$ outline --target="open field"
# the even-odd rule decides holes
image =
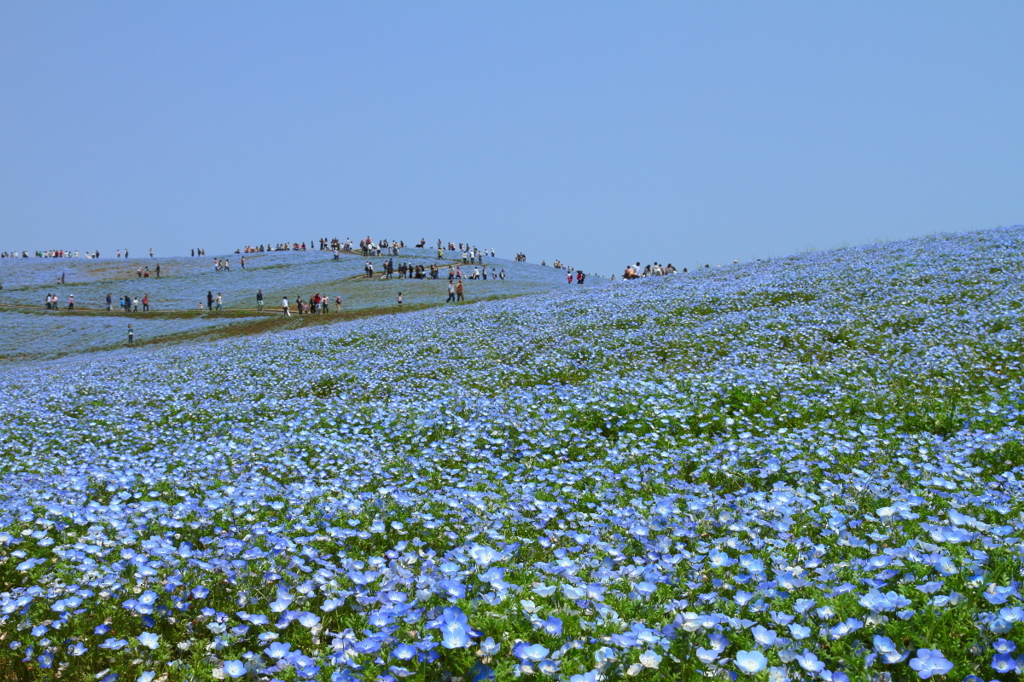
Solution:
[[[124,348],[128,323],[133,324],[137,345],[170,344],[326,323],[319,319],[267,321],[267,317],[280,317],[282,297],[287,296],[294,315],[298,296],[307,301],[316,293],[330,295],[330,323],[396,311],[397,293],[403,292],[403,311],[442,305],[447,297],[447,265],[460,265],[467,277],[475,266],[434,258],[436,251],[412,248],[395,258],[395,263],[442,264],[441,280],[380,279],[381,258],[370,259],[378,270],[372,281],[362,276],[366,259],[349,253],[336,262],[328,252],[276,252],[246,255],[246,270],[241,269],[238,255],[231,255],[232,271],[215,272],[212,258],[186,258],[110,260],[64,259],[0,259],[0,330],[0,363],[54,359],[86,352]],[[567,286],[563,270],[488,257],[487,270],[506,270],[506,279],[464,281],[468,303],[545,292]],[[125,313],[118,309],[118,299],[124,295],[141,298],[150,295],[152,312]],[[205,305],[207,292],[223,294],[223,311],[198,310],[200,301]],[[44,310],[46,295],[58,294],[60,311]],[[265,297],[265,312],[258,313],[254,296],[261,288]],[[150,278],[137,279],[138,267],[149,267]],[[105,296],[111,292],[114,311],[106,311]],[[75,296],[75,312],[66,311],[69,295]],[[155,278],[155,263],[161,263],[162,277]],[[340,296],[343,310],[336,312],[334,300]],[[63,273],[66,284],[56,284]]]
[[[0,379],[0,679],[242,680],[695,680],[699,679],[810,680],[1020,679],[1024,623],[1020,587],[1024,530],[1024,383],[1021,338],[1024,226],[815,253],[649,280],[590,287],[552,287],[538,295],[158,348],[80,356],[67,363],[9,365]],[[186,301],[184,284],[165,298]]]

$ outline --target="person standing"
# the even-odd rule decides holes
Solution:
[[[128,345],[133,345],[134,343],[134,334],[133,329],[131,324],[128,324]]]
[[[106,296],[106,311],[111,311],[112,307],[112,297],[111,293],[107,292],[109,293]]]
[[[133,308],[132,312],[138,312],[138,308],[139,300],[137,296],[135,296],[132,300]]]
[[[222,295],[219,291],[216,297],[216,310],[221,312],[222,308]]]
[[[212,291],[208,291],[207,298],[207,310],[213,311],[213,303],[214,299],[213,298]]]
[[[156,267],[155,271],[157,279],[158,278],[160,278],[161,274],[161,268],[160,264],[157,264]]]
[[[282,297],[282,311],[285,316],[290,316],[290,311],[288,299],[286,297]]]
[[[456,301],[464,301],[464,293],[463,280],[459,279],[456,285]]]
[[[68,310],[73,312],[74,308],[74,298],[73,294],[69,295]]]
[[[455,291],[453,281],[449,278],[448,287],[448,296],[445,303],[455,301]]]
[[[401,306],[403,302],[403,296],[401,292],[399,292],[397,298],[397,303],[400,307]]]
[[[256,296],[257,308],[258,311],[262,311],[264,303],[264,297],[261,289],[258,291]]]
[[[149,299],[148,294],[149,293],[145,294],[142,300],[143,306],[143,312],[149,312]]]

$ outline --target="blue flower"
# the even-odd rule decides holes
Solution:
[[[921,648],[917,650],[917,655],[909,661],[911,668],[916,671],[921,679],[928,679],[934,675],[944,675],[952,669],[953,664],[945,658],[940,650]]]
[[[446,622],[441,626],[442,638],[442,645],[446,648],[450,649],[463,648],[469,645],[470,639],[468,629],[466,625],[457,621],[452,622]]]
[[[417,648],[413,645],[401,643],[392,651],[392,656],[400,660],[404,661],[413,659],[418,652]]]
[[[246,674],[246,668],[243,662],[239,660],[233,660],[229,661],[224,661],[223,668],[225,674],[232,678],[237,678]]]
[[[547,657],[550,652],[550,650],[539,644],[525,645],[521,650],[517,651],[517,654],[523,659],[531,661],[538,662]]]
[[[767,664],[767,660],[761,652],[741,650],[736,653],[735,658],[735,662],[740,671],[749,674],[755,674],[764,669]]]

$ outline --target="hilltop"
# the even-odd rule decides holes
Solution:
[[[773,679],[1012,679],[1023,638],[1024,448],[1021,301],[1024,226],[827,251],[638,281],[559,289],[517,298],[133,352],[46,366],[11,366],[0,371],[4,423],[0,486],[0,629],[0,668],[32,680],[61,669],[66,679],[209,679],[428,680],[449,679],[674,680],[733,675]]]
[[[461,267],[468,278],[474,267],[487,267],[489,279],[464,281],[468,303],[551,291],[567,286],[564,270],[497,258],[484,258],[484,264],[466,265],[451,251],[439,260],[434,249],[407,248],[394,261],[441,268],[440,279],[384,279],[379,269],[383,257],[363,258],[357,253],[342,253],[337,261],[327,251],[290,251],[244,254],[246,264],[243,270],[238,253],[229,256],[113,259],[0,258],[0,328],[5,329],[0,342],[0,361],[27,361],[70,356],[92,351],[124,348],[127,324],[132,323],[139,345],[190,343],[236,335],[250,335],[314,324],[325,324],[398,311],[396,294],[403,293],[403,312],[445,304],[448,266]],[[330,314],[304,319],[294,315],[297,297],[307,301],[317,292],[330,297]],[[116,302],[124,295],[141,298],[148,293],[152,312],[123,313]],[[223,311],[204,311],[208,293],[223,295]],[[293,319],[281,320],[281,299],[286,296],[293,310]],[[44,304],[48,294],[58,294],[60,311],[47,311]],[[231,271],[217,271],[213,265],[216,258],[229,260]],[[265,297],[265,312],[256,311],[256,292],[261,289]],[[369,259],[378,270],[371,280],[364,275],[364,265]],[[75,296],[75,312],[67,312],[68,297]],[[106,294],[113,296],[113,311],[106,311]],[[490,278],[490,271],[505,273],[505,279]],[[145,268],[150,277],[139,278],[136,273]],[[336,311],[335,298],[341,297],[341,311]],[[157,263],[162,268],[159,279],[155,272]]]

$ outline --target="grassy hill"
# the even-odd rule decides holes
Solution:
[[[403,293],[403,311],[414,310],[443,305],[447,296],[447,266],[461,266],[467,278],[476,266],[506,272],[506,279],[465,281],[465,292],[468,303],[543,292],[567,286],[564,270],[488,257],[483,265],[462,265],[453,252],[445,252],[446,259],[437,259],[435,250],[408,248],[393,260],[427,266],[437,264],[442,268],[439,280],[383,279],[380,271],[383,257],[370,258],[377,272],[371,281],[364,276],[365,259],[356,254],[343,254],[337,262],[329,252],[275,252],[246,255],[246,269],[241,268],[239,255],[229,256],[231,271],[215,271],[214,258],[62,259],[0,259],[0,330],[0,362],[34,361],[125,347],[127,324],[132,323],[137,345],[192,343],[203,340],[321,324],[397,311],[397,294]],[[294,314],[298,297],[307,302],[317,293],[331,297],[331,314],[324,319],[280,319],[282,297],[287,297]],[[143,298],[148,293],[152,312],[123,313],[117,308],[120,296]],[[207,293],[223,296],[223,311],[199,310],[199,304],[206,305]],[[44,304],[48,294],[58,294],[60,311],[47,311]],[[261,289],[265,297],[265,313],[256,311],[256,293]],[[137,275],[139,268],[149,268],[151,277],[140,279]],[[75,296],[75,312],[67,312],[68,297]],[[107,313],[105,299],[111,293],[114,310]],[[337,313],[334,300],[342,298],[342,310]],[[157,263],[161,265],[161,278],[154,276]]]
[[[65,363],[0,369],[3,426],[0,495],[0,669],[20,679],[199,679],[440,680],[444,679],[695,680],[706,676],[840,680],[1015,679],[1024,629],[1020,588],[1024,508],[1021,298],[1024,227],[821,252],[643,281],[557,290],[540,295],[164,348],[142,348]]]

